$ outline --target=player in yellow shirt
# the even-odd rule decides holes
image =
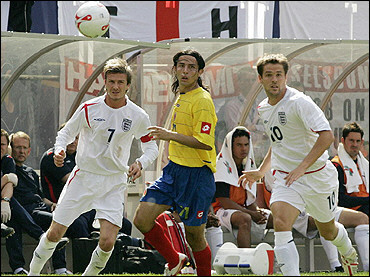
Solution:
[[[211,252],[205,238],[205,226],[207,219],[208,210],[215,192],[215,184],[213,174],[216,170],[216,157],[214,131],[217,119],[213,101],[207,89],[202,83],[200,76],[204,72],[205,62],[201,55],[193,50],[186,50],[176,54],[173,58],[173,72],[175,76],[175,81],[172,85],[172,92],[180,94],[174,106],[171,124],[171,130],[156,126],[150,127],[152,139],[169,141],[169,163],[164,167],[162,176],[149,186],[141,199],[134,218],[134,224],[145,236],[145,237],[167,260],[165,275],[173,276],[178,274],[188,259],[185,255],[176,251],[170,242],[165,236],[162,228],[155,220],[159,214],[171,208],[177,212],[185,226],[186,238],[192,249],[197,268],[197,276],[211,276]]]

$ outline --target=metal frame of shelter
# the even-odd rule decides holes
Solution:
[[[20,89],[33,89],[26,84],[30,80],[36,80],[40,82],[50,80],[57,84],[62,81],[61,76],[68,73],[63,69],[59,71],[47,66],[54,64],[58,67],[63,66],[66,60],[71,57],[75,60],[86,59],[95,66],[88,68],[83,79],[78,91],[69,107],[65,107],[68,111],[64,116],[67,121],[81,103],[91,87],[98,86],[99,94],[103,93],[104,84],[96,81],[103,71],[104,63],[110,58],[120,56],[129,56],[128,62],[131,66],[136,68],[136,88],[139,94],[143,91],[138,104],[146,105],[144,92],[148,88],[144,77],[148,69],[155,72],[163,69],[170,74],[171,70],[172,57],[177,51],[190,47],[194,48],[202,54],[205,59],[207,67],[226,65],[230,67],[242,64],[253,64],[265,52],[277,52],[285,54],[291,63],[302,58],[317,63],[327,64],[340,62],[342,66],[341,71],[333,78],[329,87],[323,89],[324,94],[320,106],[324,110],[335,93],[346,78],[360,66],[366,63],[368,71],[369,49],[369,41],[345,40],[339,40],[258,39],[218,39],[196,38],[177,39],[153,43],[103,38],[89,38],[78,36],[66,36],[43,34],[7,32],[1,32],[2,65],[1,94],[2,111],[7,97],[14,93],[15,99],[21,99]],[[250,88],[238,119],[238,124],[244,125],[248,116],[263,87],[256,81]],[[166,114],[166,120],[160,123],[166,127],[170,125],[171,108],[166,111],[160,111]],[[151,177],[158,177],[162,169],[161,162],[157,162],[155,172]],[[158,160],[163,156],[165,144],[162,140],[159,144],[160,154]],[[171,107],[176,97],[168,97],[167,107]],[[6,64],[11,66],[12,70],[5,73]],[[368,104],[368,75],[367,78],[367,93],[366,100]],[[42,72],[44,67],[48,67],[49,71]],[[51,71],[59,73],[54,75],[47,73]],[[33,74],[40,70],[42,74]],[[2,127],[3,125],[3,111],[2,113]],[[160,122],[151,122],[156,125]]]

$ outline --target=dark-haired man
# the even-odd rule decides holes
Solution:
[[[174,105],[170,130],[157,126],[150,127],[150,135],[157,140],[169,141],[169,163],[163,168],[163,175],[147,188],[136,211],[134,218],[134,225],[144,234],[146,239],[164,256],[168,263],[165,269],[165,275],[173,276],[179,273],[188,259],[185,255],[177,252],[165,236],[162,228],[155,220],[159,214],[173,207],[180,217],[185,226],[186,238],[192,249],[197,268],[197,276],[211,276],[211,252],[206,240],[204,232],[209,208],[215,191],[214,174],[216,167],[216,157],[214,133],[217,120],[215,109],[211,96],[202,82],[201,75],[204,71],[205,63],[203,57],[196,51],[190,49],[176,53],[173,58],[173,66],[174,82],[172,86],[172,91],[179,96]]]

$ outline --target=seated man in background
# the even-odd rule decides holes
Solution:
[[[25,132],[20,131],[15,133],[11,137],[10,144],[12,149],[12,153],[16,164],[16,171],[18,178],[18,184],[14,191],[13,197],[19,202],[32,217],[37,224],[45,231],[47,230],[51,223],[52,219],[52,213],[57,204],[44,197],[39,181],[39,176],[32,168],[25,165],[23,165],[30,154],[31,148],[30,138]],[[71,272],[66,269],[65,248],[54,252],[53,259],[53,265],[56,274],[71,274]],[[66,236],[69,237],[79,237],[81,233],[89,233],[86,230],[86,226],[76,220],[68,229]],[[21,245],[17,247],[22,247]],[[58,257],[57,259],[54,255]]]
[[[212,204],[214,211],[219,219],[222,226],[226,227],[232,234],[234,229],[238,229],[237,240],[237,246],[241,248],[251,248],[252,234],[258,241],[262,240],[265,228],[272,228],[272,220],[270,216],[270,211],[258,208],[255,202],[256,196],[256,183],[253,184],[252,188],[244,188],[238,184],[238,180],[243,170],[255,169],[252,141],[250,133],[244,126],[237,126],[226,135],[220,152],[217,157],[216,166],[217,170],[215,174],[216,187],[215,200]]]
[[[22,233],[23,231],[38,241],[44,232],[39,225],[35,222],[31,216],[13,196],[13,188],[18,184],[18,178],[16,174],[16,165],[14,159],[8,154],[9,140],[9,134],[3,129],[1,129],[1,170],[3,175],[2,178],[2,206],[1,208],[2,220],[8,224],[15,235],[13,237],[6,239],[6,247],[9,258],[9,264],[12,269],[14,274],[27,274],[28,272],[24,269],[25,261],[22,251]],[[63,238],[58,245],[58,249],[62,248],[70,241],[66,238]],[[9,231],[7,231],[8,237],[9,235]]]
[[[339,201],[338,205],[344,207],[363,212],[369,216],[369,163],[360,150],[364,142],[364,132],[361,126],[355,122],[344,124],[342,132],[341,142],[339,143],[338,150],[338,155],[331,160],[337,169],[339,181]]]
[[[363,266],[364,271],[369,271],[369,163],[360,150],[364,142],[364,132],[362,127],[356,122],[344,124],[342,135],[338,148],[338,155],[333,158],[332,161],[338,171],[339,187],[339,200],[338,207],[343,207],[341,213],[335,218],[347,228],[355,228],[355,239]]]
[[[47,150],[42,156],[40,163],[40,170],[42,190],[46,198],[52,202],[57,203],[64,186],[69,176],[76,164],[75,159],[77,151],[78,141],[78,135],[75,140],[66,146],[66,157],[63,166],[57,167],[54,162],[54,147]],[[86,228],[82,229],[79,234],[72,234],[71,238],[91,237],[91,233],[94,232],[93,236],[97,234],[93,231],[99,230],[93,226],[99,227],[94,222],[96,211],[94,209],[80,215],[76,220],[81,222]],[[126,214],[122,221],[122,227],[120,232],[130,236],[132,231],[132,223],[128,220]],[[65,126],[64,122],[59,129],[60,130]],[[77,237],[72,236],[77,235]]]
[[[250,189],[248,185],[246,188],[238,185],[238,179],[244,170],[250,170],[255,168],[253,149],[250,132],[243,126],[238,126],[228,133],[225,139],[221,150],[218,155],[216,164],[217,168],[215,175],[216,186],[215,201],[212,205],[220,221],[221,225],[227,228],[236,237],[239,248],[250,248],[253,240],[253,244],[262,242],[264,237],[265,229],[273,229],[273,217],[270,210],[258,207],[256,202],[257,194],[257,186],[255,182]],[[317,233],[313,218],[309,217],[303,212],[297,219],[292,227],[304,236],[312,239]],[[237,228],[237,235],[233,232]]]

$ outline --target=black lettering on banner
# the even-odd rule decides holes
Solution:
[[[356,99],[356,121],[364,121],[365,119],[365,99]]]
[[[344,99],[343,106],[343,117],[345,121],[350,121],[351,119],[351,101],[350,99],[346,99],[345,101]]]
[[[332,120],[333,118],[332,103],[332,101],[329,101],[325,109],[325,115],[327,119],[328,120]]]
[[[106,6],[107,9],[111,17],[112,16],[117,16],[118,9],[117,6]],[[102,37],[106,37],[109,38],[110,36],[109,31],[109,27],[107,31],[103,36],[102,34]]]
[[[218,8],[212,9],[211,13],[212,25],[212,37],[215,38],[220,37],[221,32],[224,31],[229,30],[229,38],[233,38],[233,37],[237,38],[237,18],[238,6],[229,6],[229,21],[227,21],[221,22],[220,15],[220,9]]]

